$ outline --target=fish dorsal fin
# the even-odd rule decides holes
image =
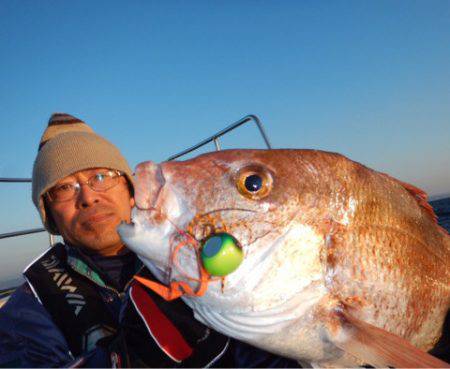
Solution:
[[[426,211],[437,224],[437,217],[432,207],[428,202],[428,197],[427,193],[423,190],[408,183],[399,180],[385,173],[380,173],[390,179],[398,183],[412,195],[415,199],[420,207]]]
[[[340,311],[335,314],[337,314],[344,330],[343,338],[333,341],[338,347],[357,358],[377,367],[384,367],[388,366],[398,368],[450,368],[450,364],[440,360],[417,348],[403,338],[355,318],[349,313],[345,311]]]

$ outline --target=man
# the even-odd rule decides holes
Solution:
[[[41,366],[79,366],[92,367],[123,366],[190,367],[211,366],[291,366],[295,363],[246,346],[212,331],[194,319],[191,310],[180,301],[167,302],[131,279],[137,271],[148,278],[152,277],[121,241],[116,228],[122,221],[129,222],[133,204],[133,181],[130,168],[118,149],[111,143],[95,133],[85,122],[66,114],[53,114],[42,137],[33,169],[32,197],[45,227],[50,233],[62,235],[64,242],[53,246],[24,270],[26,283],[17,289],[0,312],[0,366],[36,367]]]
[[[134,255],[125,248],[116,231],[117,225],[122,221],[129,221],[133,204],[131,171],[126,161],[116,147],[98,135],[84,122],[67,114],[53,114],[42,137],[33,169],[32,188],[32,197],[46,229],[53,234],[61,234],[65,244],[59,244],[47,251],[29,266],[23,274],[28,281],[15,292],[0,313],[0,362],[9,360],[11,364],[23,366],[63,366],[91,351],[93,353],[83,361],[91,360],[93,366],[107,361],[107,350],[94,350],[98,340],[116,333],[118,326],[118,316],[124,287],[136,271],[137,261]]]

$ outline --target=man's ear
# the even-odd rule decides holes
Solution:
[[[134,197],[130,197],[130,206],[133,207],[135,206],[135,202]]]

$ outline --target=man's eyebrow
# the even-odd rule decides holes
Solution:
[[[83,175],[89,177],[100,172],[106,172],[115,171],[107,168],[94,168],[92,169],[91,169],[83,171]]]
[[[77,182],[77,178],[76,180],[73,176],[72,178],[65,178],[61,180],[56,183],[55,182],[55,186],[62,185],[64,184]]]

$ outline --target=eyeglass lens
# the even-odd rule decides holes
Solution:
[[[90,177],[84,184],[88,185],[91,189],[95,191],[100,192],[106,191],[117,185],[120,173],[112,171],[105,172],[99,172]],[[60,185],[56,185],[48,191],[49,198],[53,201],[64,201],[69,200],[76,196],[80,189],[83,183],[76,182],[72,183],[64,183]]]

